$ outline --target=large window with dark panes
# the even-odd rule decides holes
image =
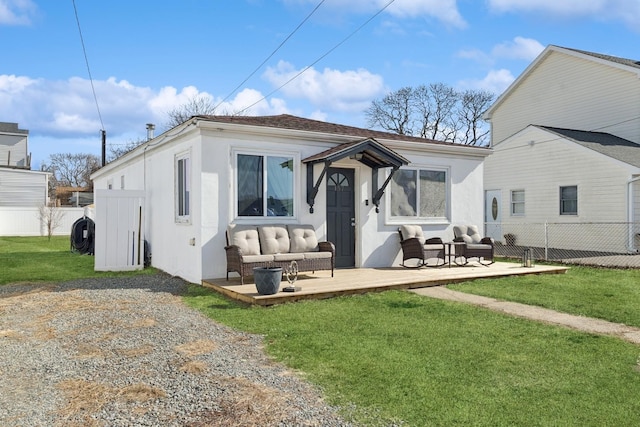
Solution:
[[[448,214],[448,193],[447,170],[421,169],[399,169],[393,176],[388,189],[390,196],[390,217],[398,219],[403,218],[434,219],[445,219]]]
[[[294,159],[290,156],[243,154],[238,154],[236,158],[236,191],[237,212],[239,217],[290,217],[294,215]]]

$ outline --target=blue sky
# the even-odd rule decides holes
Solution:
[[[365,0],[190,0],[155,2],[120,0],[101,1],[73,0],[0,0],[0,41],[3,47],[0,65],[0,121],[15,122],[28,131],[33,170],[52,153],[82,152],[100,155],[100,129],[107,129],[107,144],[122,144],[146,137],[145,123],[156,123],[157,133],[166,130],[167,112],[196,96],[208,96],[221,114],[243,110],[248,115],[289,114],[367,128],[363,111],[376,99],[403,87],[442,82],[459,89],[487,89],[499,95],[531,62],[549,44],[640,60],[640,0],[393,0]],[[76,19],[77,11],[98,105],[95,101]],[[235,89],[286,39],[285,43],[234,93]],[[277,89],[307,67],[299,77]],[[290,34],[311,14],[298,30]]]

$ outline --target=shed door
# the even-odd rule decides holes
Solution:
[[[335,244],[336,252],[336,267],[346,268],[355,266],[355,212],[354,169],[333,168],[329,168],[327,178],[327,228],[328,240]]]

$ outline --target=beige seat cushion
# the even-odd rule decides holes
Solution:
[[[258,235],[259,235],[262,254],[271,254],[288,253],[290,248],[290,241],[287,229],[284,225],[260,225],[258,228]]]
[[[290,242],[290,252],[294,253],[313,252],[319,250],[318,241],[314,228],[310,225],[288,225],[287,227],[289,232]]]
[[[482,237],[479,232],[478,227],[474,225],[458,225],[454,227],[454,235],[457,239],[458,237],[462,238],[465,243],[481,243]]]
[[[402,239],[405,240],[412,238],[418,238],[421,244],[424,244],[426,240],[422,230],[421,226],[417,225],[401,225],[400,230],[402,235]]]
[[[243,255],[260,255],[260,243],[256,226],[248,225],[232,224],[228,226],[227,232],[230,245],[234,245],[239,247]]]
[[[246,256],[243,256],[242,259],[243,263],[256,263],[273,262],[274,260],[274,255],[250,255]]]
[[[297,261],[305,259],[302,253],[283,253],[281,254],[275,254],[273,255],[274,259],[274,261],[286,261],[284,262],[293,261]]]
[[[303,254],[305,259],[320,259],[331,258],[332,254],[332,253],[327,251],[323,251],[321,252],[306,252]]]

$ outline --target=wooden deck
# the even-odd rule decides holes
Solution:
[[[343,269],[336,270],[332,279],[330,271],[320,271],[313,274],[300,274],[295,284],[301,290],[294,292],[279,292],[273,295],[259,295],[251,277],[245,278],[245,284],[241,285],[239,277],[230,277],[228,281],[224,278],[206,279],[201,283],[229,297],[246,303],[266,306],[307,299],[321,299],[344,295],[358,294],[396,289],[406,289],[435,286],[483,278],[490,278],[532,274],[564,274],[569,267],[561,266],[538,265],[526,268],[514,263],[497,262],[488,267],[472,263],[463,267],[458,266],[435,268],[409,269],[399,267]],[[280,289],[288,285],[284,279]]]

